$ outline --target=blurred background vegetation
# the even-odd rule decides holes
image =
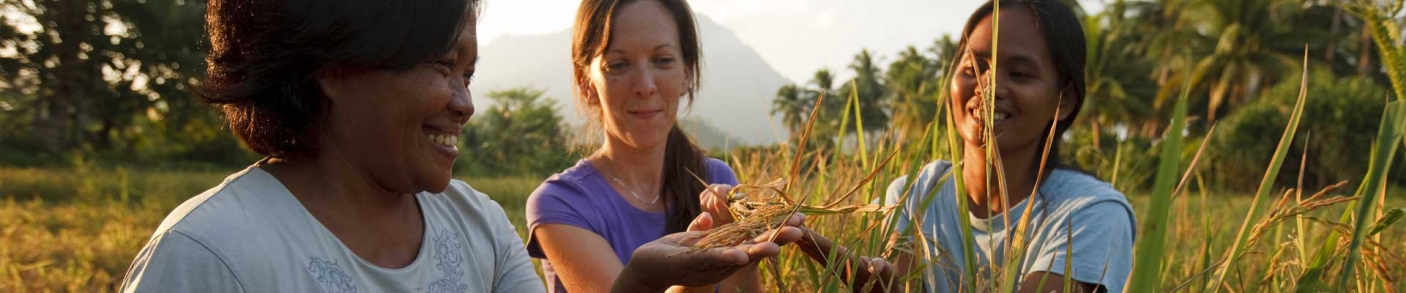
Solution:
[[[1090,57],[1087,71],[1088,97],[1078,126],[1062,139],[1073,145],[1062,150],[1083,168],[1109,179],[1116,172],[1122,188],[1148,186],[1150,150],[1169,121],[1171,98],[1182,83],[1193,83],[1189,137],[1204,136],[1211,125],[1224,121],[1212,155],[1204,166],[1218,173],[1208,184],[1241,192],[1256,184],[1231,179],[1257,177],[1258,155],[1273,147],[1298,85],[1298,60],[1307,44],[1311,64],[1308,126],[1295,142],[1294,154],[1307,148],[1313,156],[1304,173],[1312,187],[1359,177],[1366,171],[1363,157],[1390,87],[1366,26],[1357,16],[1325,0],[1121,0],[1104,2],[1096,13],[1077,9],[1084,21]],[[242,167],[257,158],[242,149],[214,111],[191,98],[204,72],[203,54],[209,46],[202,29],[204,2],[179,0],[30,0],[0,2],[0,106],[0,166],[64,166],[77,156],[101,166],[136,168],[221,170]],[[935,117],[937,92],[959,36],[945,36],[925,46],[913,46],[890,55],[861,50],[846,69],[853,80],[836,80],[837,73],[822,68],[807,83],[782,86],[773,98],[771,112],[795,135],[821,94],[827,95],[811,144],[833,146],[840,123],[845,108],[858,106],[871,141],[888,132],[901,139],[915,137]],[[581,152],[570,153],[574,140],[564,138],[584,128],[563,123],[561,112],[572,105],[554,105],[539,89],[517,88],[487,94],[496,106],[481,110],[465,133],[470,156],[455,168],[464,175],[546,175],[570,164]],[[1297,174],[1299,164],[1290,162],[1286,177]],[[857,95],[857,106],[845,101]],[[1404,175],[1393,182],[1406,183]]]

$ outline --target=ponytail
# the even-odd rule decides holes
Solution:
[[[662,176],[662,194],[666,199],[666,205],[672,204],[672,208],[666,209],[666,233],[673,233],[685,231],[690,223],[702,211],[698,196],[707,186],[696,178],[709,179],[702,152],[678,126],[674,125],[667,137]]]

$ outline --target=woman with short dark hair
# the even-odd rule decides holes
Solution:
[[[162,222],[129,269],[122,290],[132,292],[542,292],[542,285],[512,224],[496,202],[450,175],[458,153],[457,138],[474,108],[468,88],[478,59],[476,29],[478,0],[419,0],[413,1],[211,0],[207,17],[212,49],[208,56],[209,74],[200,93],[204,101],[222,110],[232,132],[249,148],[268,158],[230,176],[217,186],[183,203]],[[616,291],[653,290],[676,284],[695,285],[714,282],[761,257],[777,254],[777,244],[795,240],[801,233],[793,227],[780,229],[777,243],[745,244],[729,248],[696,251],[686,247],[692,236],[712,224],[705,218],[694,222],[689,231],[660,238],[634,251],[635,257],[615,285]]]

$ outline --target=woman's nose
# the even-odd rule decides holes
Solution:
[[[649,97],[654,95],[657,90],[657,86],[655,83],[655,70],[650,70],[647,66],[637,72],[635,79],[633,88],[636,95],[642,97]]]
[[[459,115],[458,119],[461,124],[465,122],[474,114],[475,108],[473,104],[471,91],[466,87],[461,90],[455,91],[453,96],[450,101],[448,106],[450,110]]]
[[[1002,76],[994,71],[988,71],[978,79],[978,94],[983,96],[988,95],[994,95],[993,99],[1000,99],[1008,97],[1010,90],[1009,85],[1011,81],[1009,79]],[[995,84],[992,84],[994,79]]]

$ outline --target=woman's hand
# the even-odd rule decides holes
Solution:
[[[765,232],[751,240],[734,246],[709,249],[699,249],[692,246],[700,240],[702,231],[713,228],[713,218],[706,213],[702,213],[690,226],[688,231],[668,235],[642,246],[635,250],[629,262],[621,273],[613,287],[613,292],[660,292],[672,285],[698,286],[716,283],[726,278],[738,270],[780,253],[780,246],[801,239],[802,231],[796,228],[804,222],[804,215],[794,214],[781,228]]]
[[[871,257],[854,254],[847,248],[836,244],[830,239],[808,228],[800,227],[803,232],[802,240],[797,242],[797,246],[809,257],[828,268],[835,270],[843,276],[842,280],[851,286],[852,292],[889,292],[901,287],[897,278],[910,270],[911,262],[910,257],[903,253],[895,253],[895,262],[892,263],[880,257]]]
[[[709,214],[713,220],[714,226],[720,226],[735,222],[729,209],[729,196],[732,186],[724,184],[712,184],[699,194],[699,198],[700,206],[705,214]]]

